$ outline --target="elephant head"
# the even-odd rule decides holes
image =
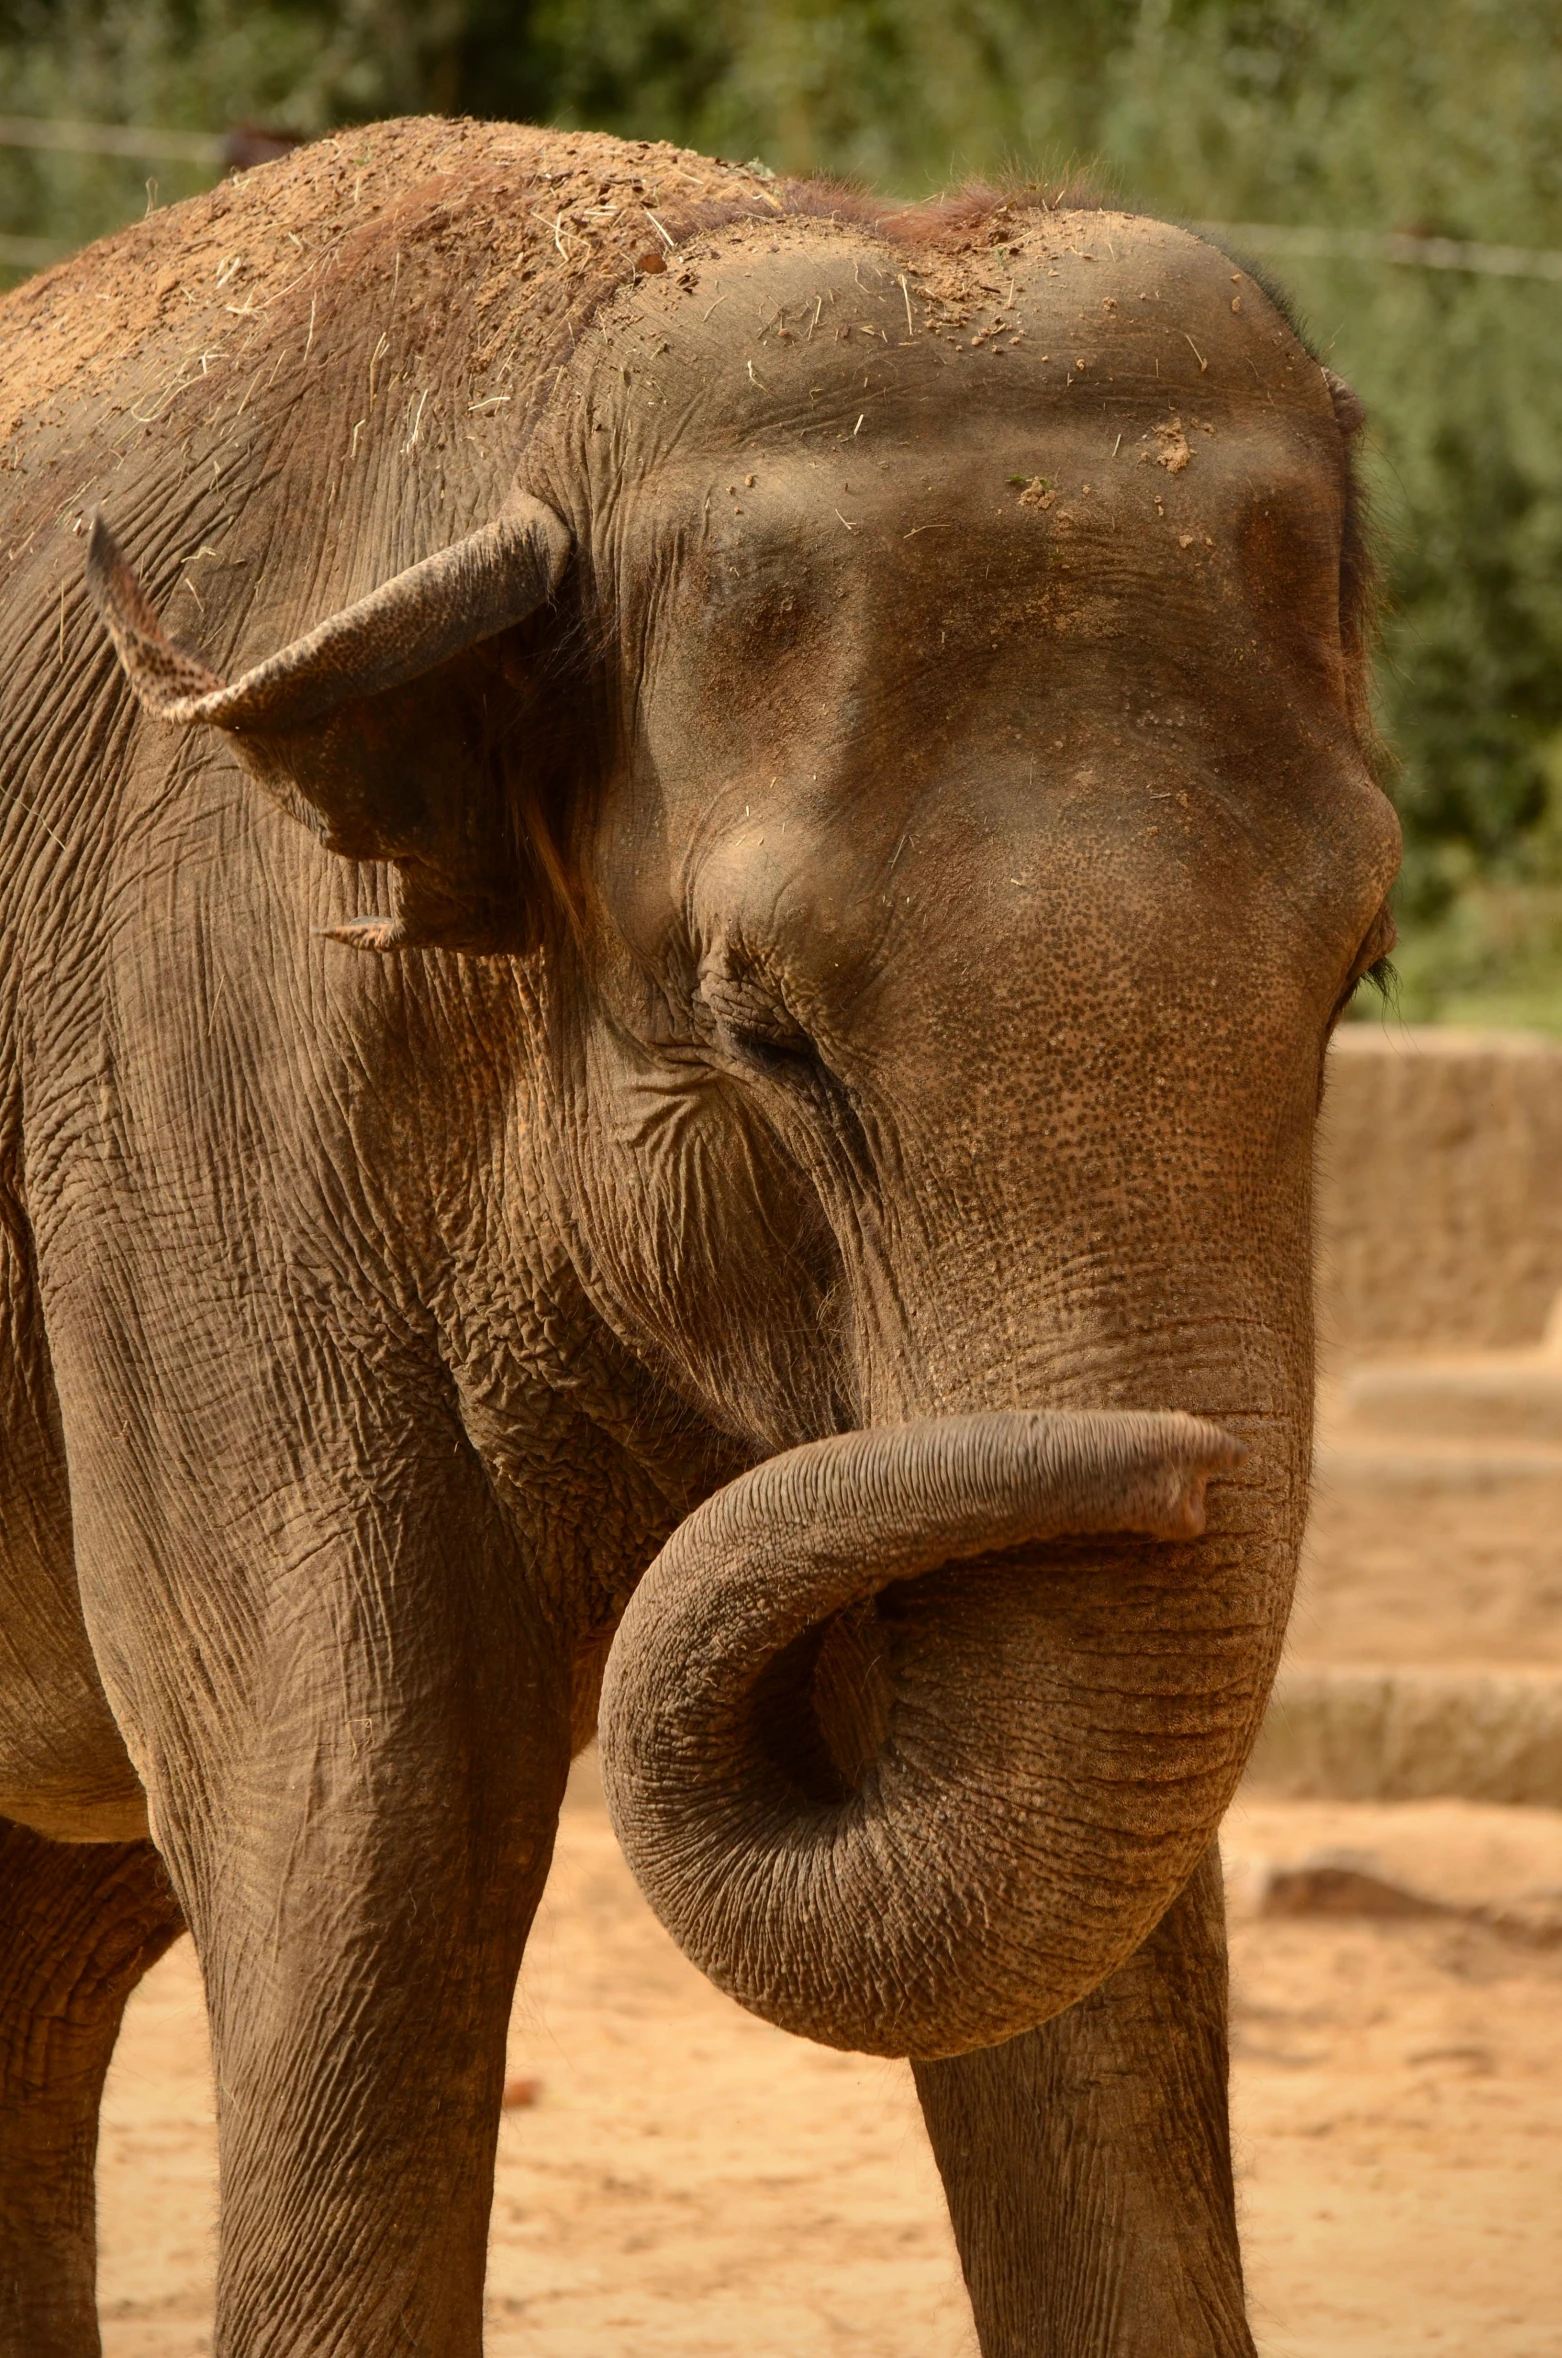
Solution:
[[[1254,283],[1187,234],[1119,216],[1037,215],[999,269],[963,214],[916,234],[801,218],[714,232],[689,269],[639,282],[560,373],[505,513],[226,687],[167,642],[101,526],[91,558],[98,597],[138,696],[165,720],[226,730],[237,755],[334,849],[396,863],[401,906],[343,933],[363,947],[510,952],[535,1035],[538,1152],[556,1219],[596,1313],[750,1467],[686,1518],[624,1614],[601,1698],[604,1772],[616,1823],[641,1884],[688,1953],[750,2008],[830,2044],[929,2057],[1002,2041],[1073,2003],[1144,1939],[1206,1850],[1257,1731],[1284,1628],[1304,1505],[1310,1426],[1310,1152],[1327,1034],[1360,974],[1385,950],[1398,833],[1368,765],[1348,404]],[[544,755],[493,724],[539,643],[572,651]]]

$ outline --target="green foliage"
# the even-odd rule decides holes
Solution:
[[[1365,397],[1373,422],[1367,461],[1387,578],[1377,702],[1405,832],[1400,1007],[1407,1016],[1562,1023],[1562,286],[1361,263],[1296,262],[1285,273],[1325,355]],[[1554,6],[1478,0],[1331,0],[1175,5],[1146,6],[1118,59],[1100,141],[1136,191],[1188,217],[1398,230],[1496,244],[1562,249],[1562,58]]]
[[[985,172],[1060,179],[1082,163],[1131,201],[1184,218],[1387,229],[1562,250],[1562,56],[1556,0],[0,0],[0,110],[208,129],[247,119],[314,133],[346,120],[424,109],[584,124],[765,159],[779,170],[844,172],[906,194]],[[1387,604],[1377,694],[1406,832],[1404,1007],[1422,1015],[1503,1006],[1562,1028],[1562,286],[1353,263],[1296,261],[1284,272],[1324,353],[1365,396],[1373,417],[1368,463],[1385,553]],[[143,209],[148,166],[0,150],[0,230],[74,243]],[[201,184],[192,168],[154,165],[163,201]]]

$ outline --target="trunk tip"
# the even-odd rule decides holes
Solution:
[[[1171,1486],[1160,1534],[1171,1539],[1191,1539],[1202,1535],[1207,1525],[1207,1488],[1212,1478],[1237,1471],[1251,1454],[1249,1444],[1207,1420],[1189,1415],[1179,1421],[1190,1427],[1185,1446],[1174,1446],[1166,1458],[1166,1472]]]

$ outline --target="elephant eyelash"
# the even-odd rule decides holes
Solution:
[[[1331,1032],[1365,987],[1373,991],[1386,1009],[1397,1004],[1399,976],[1390,954],[1385,950],[1356,975],[1343,992],[1331,1017],[1329,1028]]]
[[[1379,910],[1361,943],[1357,956],[1357,964],[1335,1008],[1330,1024],[1337,1022],[1364,986],[1370,988],[1387,1005],[1397,994],[1398,974],[1392,962],[1392,952],[1397,945],[1397,932],[1386,902]]]
[[[1357,978],[1351,989],[1350,997],[1354,998],[1364,986],[1370,987],[1385,1004],[1397,997],[1399,978],[1398,972],[1389,953],[1385,952],[1372,962]]]

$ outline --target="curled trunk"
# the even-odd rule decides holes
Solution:
[[[1241,1462],[1241,1444],[1180,1412],[988,1413],[832,1437],[770,1460],[706,1501],[675,1533],[636,1591],[611,1653],[599,1716],[604,1779],[615,1827],[642,1889],[683,1950],[742,2005],[782,2026],[845,2049],[928,2057],[997,2044],[1072,2004],[1139,1944],[1196,1863],[1234,1776],[1241,1687],[1256,1684],[1251,1637],[1218,1602],[1201,1647],[1179,1601],[1186,1564],[1145,1549],[1111,1550],[1108,1567],[1025,1553],[1066,1537],[1119,1533],[1186,1541],[1203,1531],[1205,1482]],[[857,1758],[836,1741],[837,1775],[796,1725],[815,1680],[821,1633],[866,1608],[872,1627],[857,1686],[880,1674],[886,1705]],[[1102,1577],[1126,1583],[1123,1642],[1080,1642],[1079,1598],[1099,1639]],[[1148,1632],[1143,1678],[1123,1676]]]

